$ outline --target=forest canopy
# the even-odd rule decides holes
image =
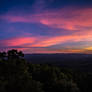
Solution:
[[[46,64],[32,64],[30,60],[30,62],[28,62],[24,59],[24,55],[22,51],[18,51],[13,49],[6,52],[0,52],[0,92],[91,92],[92,90],[91,86],[92,80],[92,73],[87,73],[77,72],[69,69],[61,68],[63,67],[58,67]]]

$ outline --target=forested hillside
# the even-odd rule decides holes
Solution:
[[[11,50],[7,52],[1,52],[0,55],[0,92],[92,92],[92,85],[91,87],[92,81],[92,73],[82,72],[77,72],[73,70],[67,68],[57,67],[52,65],[46,64],[32,64],[31,62],[27,62],[24,58],[24,54],[20,51],[15,50]]]

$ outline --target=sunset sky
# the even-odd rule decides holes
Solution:
[[[16,49],[21,50],[25,53],[92,53],[92,0],[0,0],[0,51],[6,51],[10,49]]]

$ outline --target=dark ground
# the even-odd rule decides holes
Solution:
[[[75,70],[87,72],[92,72],[92,54],[26,54],[25,57],[26,60],[35,64],[48,64],[62,67],[71,68]]]

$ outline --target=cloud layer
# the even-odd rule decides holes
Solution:
[[[90,8],[84,7],[86,8],[79,8],[75,6],[69,6],[57,9],[48,9],[50,10],[45,9],[46,5],[47,2],[44,0],[40,0],[40,2],[37,2],[37,0],[31,8],[36,12],[33,13],[28,11],[27,13],[23,12],[26,10],[22,11],[13,11],[11,10],[4,14],[0,14],[0,25],[4,25],[0,27],[1,32],[0,36],[1,34],[3,37],[0,37],[0,50],[9,48],[13,48],[20,49],[27,53],[33,52],[36,53],[59,53],[63,52],[68,53],[90,52],[92,50],[92,46],[90,43],[92,40],[92,10],[91,6]],[[53,3],[54,1],[55,0],[51,0],[50,3]],[[76,43],[78,47],[76,49]],[[40,7],[37,9],[38,5]],[[3,27],[7,27],[7,29],[6,29]],[[7,37],[4,38],[4,36],[5,36]],[[78,44],[81,43],[82,45]],[[71,44],[70,46],[68,45]],[[47,5],[49,5],[48,3]],[[38,34],[39,32],[39,36]],[[54,45],[54,49],[53,47]],[[44,9],[44,12],[43,10]]]

